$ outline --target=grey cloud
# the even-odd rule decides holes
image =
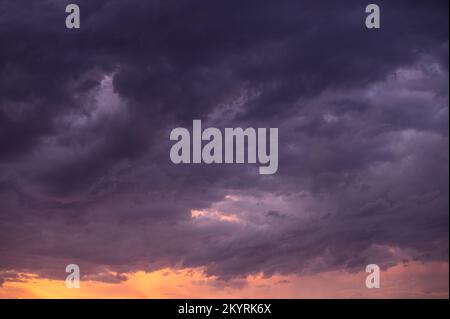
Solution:
[[[374,258],[386,267],[406,259],[448,260],[448,2],[382,1],[383,15],[382,29],[370,32],[363,27],[364,3],[356,0],[343,3],[234,1],[219,2],[203,1],[79,1],[83,14],[81,30],[69,31],[63,27],[63,1],[0,1],[0,33],[0,231],[1,271],[33,272],[47,277],[60,278],[66,263],[79,263],[91,278],[107,281],[123,281],[122,273],[139,270],[152,270],[167,266],[204,267],[208,273],[226,279],[257,273],[303,273],[334,269],[356,270]],[[280,127],[280,161],[278,174],[269,178],[259,176],[254,165],[178,166],[169,162],[169,129],[181,125],[190,126],[194,117],[218,127]],[[191,210],[203,211],[207,215],[192,219]]]

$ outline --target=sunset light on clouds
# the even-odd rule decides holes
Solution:
[[[425,264],[414,262],[407,264],[395,266],[386,271],[383,276],[383,291],[366,289],[363,283],[366,276],[366,272],[352,273],[337,271],[304,276],[294,275],[276,275],[266,278],[261,275],[254,275],[229,281],[222,281],[212,277],[207,277],[203,274],[201,269],[188,269],[180,270],[164,269],[149,273],[140,272],[128,275],[125,281],[117,283],[110,283],[91,280],[83,280],[81,289],[66,289],[64,281],[34,278],[29,276],[21,281],[6,282],[0,292],[0,298],[148,298],[304,298],[448,298],[448,275],[449,269],[447,263],[435,263]]]

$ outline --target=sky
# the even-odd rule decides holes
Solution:
[[[381,10],[381,29],[366,29],[365,1],[273,1],[73,0],[81,9],[81,28],[65,28],[67,0],[0,0],[0,298],[429,298],[449,298],[449,210],[448,1],[376,1]],[[279,128],[279,166],[275,175],[260,175],[255,164],[174,164],[170,159],[170,131],[177,127],[192,128],[192,121],[200,118],[203,127]],[[381,267],[381,288],[367,290],[365,266],[374,263]],[[80,265],[81,288],[66,289],[67,264]]]

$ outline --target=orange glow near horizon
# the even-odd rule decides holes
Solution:
[[[449,298],[449,265],[445,262],[435,262],[425,263],[413,262],[406,265],[398,265],[381,272],[381,289],[367,289],[364,284],[367,272],[351,273],[340,271],[325,272],[308,276],[290,275],[276,275],[266,279],[259,274],[225,282],[205,275],[200,269],[163,269],[150,273],[138,272],[128,275],[128,280],[118,283],[108,283],[90,280],[82,280],[80,289],[66,289],[64,281],[40,278],[31,275],[26,281],[16,282],[12,281],[4,283],[0,290],[0,298]]]

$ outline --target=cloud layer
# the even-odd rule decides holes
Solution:
[[[359,271],[372,262],[386,268],[407,260],[448,261],[448,148],[448,1],[380,1],[382,28],[376,31],[364,28],[364,1],[321,3],[314,1],[115,1],[79,0],[82,18],[80,30],[65,29],[65,1],[0,1],[0,269],[6,273],[11,270],[62,279],[66,263],[78,263],[86,276],[109,271],[120,273],[169,267],[203,267],[206,273],[226,280],[256,274],[302,274],[336,270]],[[279,127],[279,170],[275,176],[259,175],[254,165],[172,165],[169,156],[169,130],[180,125],[189,127],[194,119],[201,119],[204,126],[227,127]]]

